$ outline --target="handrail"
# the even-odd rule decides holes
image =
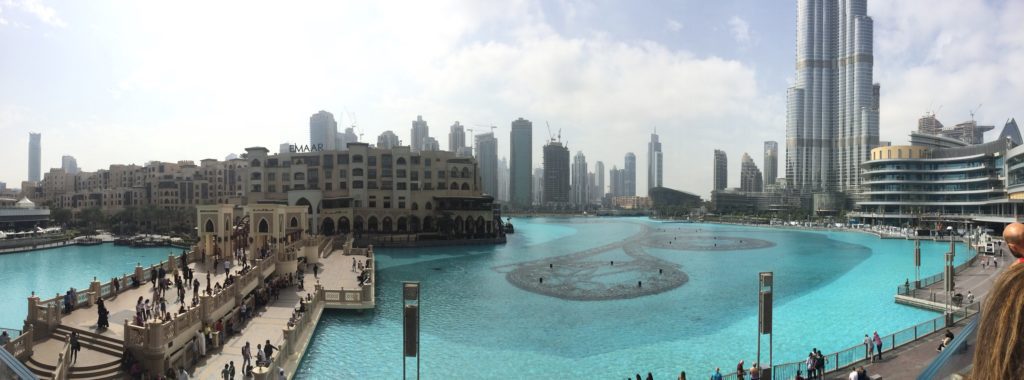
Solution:
[[[70,356],[72,347],[70,342],[71,336],[68,336],[66,340],[61,354],[59,354],[57,363],[53,375],[53,380],[63,380],[67,379],[70,366]]]
[[[918,377],[918,380],[925,380],[939,378],[937,375],[940,370],[955,370],[955,368],[946,368],[946,364],[950,364],[959,367],[959,365],[949,362],[957,355],[965,353],[970,353],[970,357],[973,357],[973,351],[968,350],[968,340],[975,340],[976,336],[976,330],[979,324],[980,318],[973,318],[960,332],[922,372]],[[945,374],[940,378],[944,378],[951,374]]]

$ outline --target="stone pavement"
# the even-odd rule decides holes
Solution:
[[[927,367],[938,354],[936,350],[944,335],[945,329],[940,328],[934,333],[923,338],[883,353],[883,360],[872,363],[861,363],[870,375],[879,374],[885,379],[914,379]],[[975,302],[983,301],[991,289],[995,278],[1006,269],[1007,257],[1002,257],[999,268],[988,267],[984,268],[979,261],[956,276],[955,287],[956,291],[966,295],[969,290],[975,295]],[[829,374],[828,379],[848,379],[849,369]],[[925,289],[941,293],[944,285],[942,281],[925,288]],[[949,330],[956,336],[969,319],[958,323]],[[922,293],[922,297],[928,296]]]

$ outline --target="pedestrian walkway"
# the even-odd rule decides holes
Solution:
[[[883,353],[883,360],[872,362],[861,362],[856,366],[864,366],[870,375],[880,374],[884,379],[914,379],[927,367],[938,354],[937,349],[947,329],[940,328],[930,335]],[[979,261],[956,276],[954,291],[966,295],[969,290],[975,297],[975,302],[980,304],[985,298],[991,289],[995,279],[1008,267],[1002,264],[998,268],[982,266]],[[920,295],[930,297],[933,292],[943,293],[944,283],[940,281],[923,289]],[[848,379],[849,369],[829,374],[828,379]],[[967,319],[948,329],[955,335],[971,320]],[[946,298],[941,298],[939,302],[944,302]]]

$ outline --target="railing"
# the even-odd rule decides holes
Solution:
[[[29,325],[27,330],[22,334],[19,330],[7,329],[3,331],[7,331],[12,340],[4,345],[4,349],[19,360],[25,360],[32,355],[32,349],[34,341],[34,337],[32,325]],[[16,334],[12,334],[12,332],[19,332]]]
[[[71,352],[70,335],[65,342],[62,353],[59,354],[57,363],[53,375],[53,380],[63,380],[67,379],[70,366],[70,354]]]
[[[291,356],[300,350],[298,338],[302,336],[308,328],[310,328],[324,308],[324,289],[318,285],[315,289],[313,299],[307,303],[307,307],[305,312],[299,315],[292,328],[285,328],[282,332],[282,337],[278,355],[272,358],[268,370],[272,372],[280,368],[286,368],[289,363],[297,364]],[[276,374],[271,373],[272,376],[267,378],[277,378]],[[300,303],[305,301],[300,300]]]
[[[915,289],[912,284],[906,284],[898,286],[897,290],[897,294],[906,296],[917,297],[917,291],[944,280],[944,273],[938,273],[921,279],[919,288]],[[977,252],[972,250],[968,250],[969,254],[970,255],[966,261],[954,267],[954,273],[957,274],[962,272],[968,268],[973,266],[978,259]],[[934,294],[936,292],[933,292],[931,301],[936,301]]]
[[[972,362],[974,354],[974,350],[969,348],[976,345],[977,335],[977,328],[979,324],[980,318],[975,318],[963,328],[960,332],[943,350],[919,376],[918,380],[937,379],[946,379],[955,374],[959,374],[963,375],[964,370],[970,366]]]

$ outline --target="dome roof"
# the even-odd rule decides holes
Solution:
[[[33,202],[26,197],[24,197],[16,203],[15,206],[19,208],[34,208],[35,206],[34,202]]]

